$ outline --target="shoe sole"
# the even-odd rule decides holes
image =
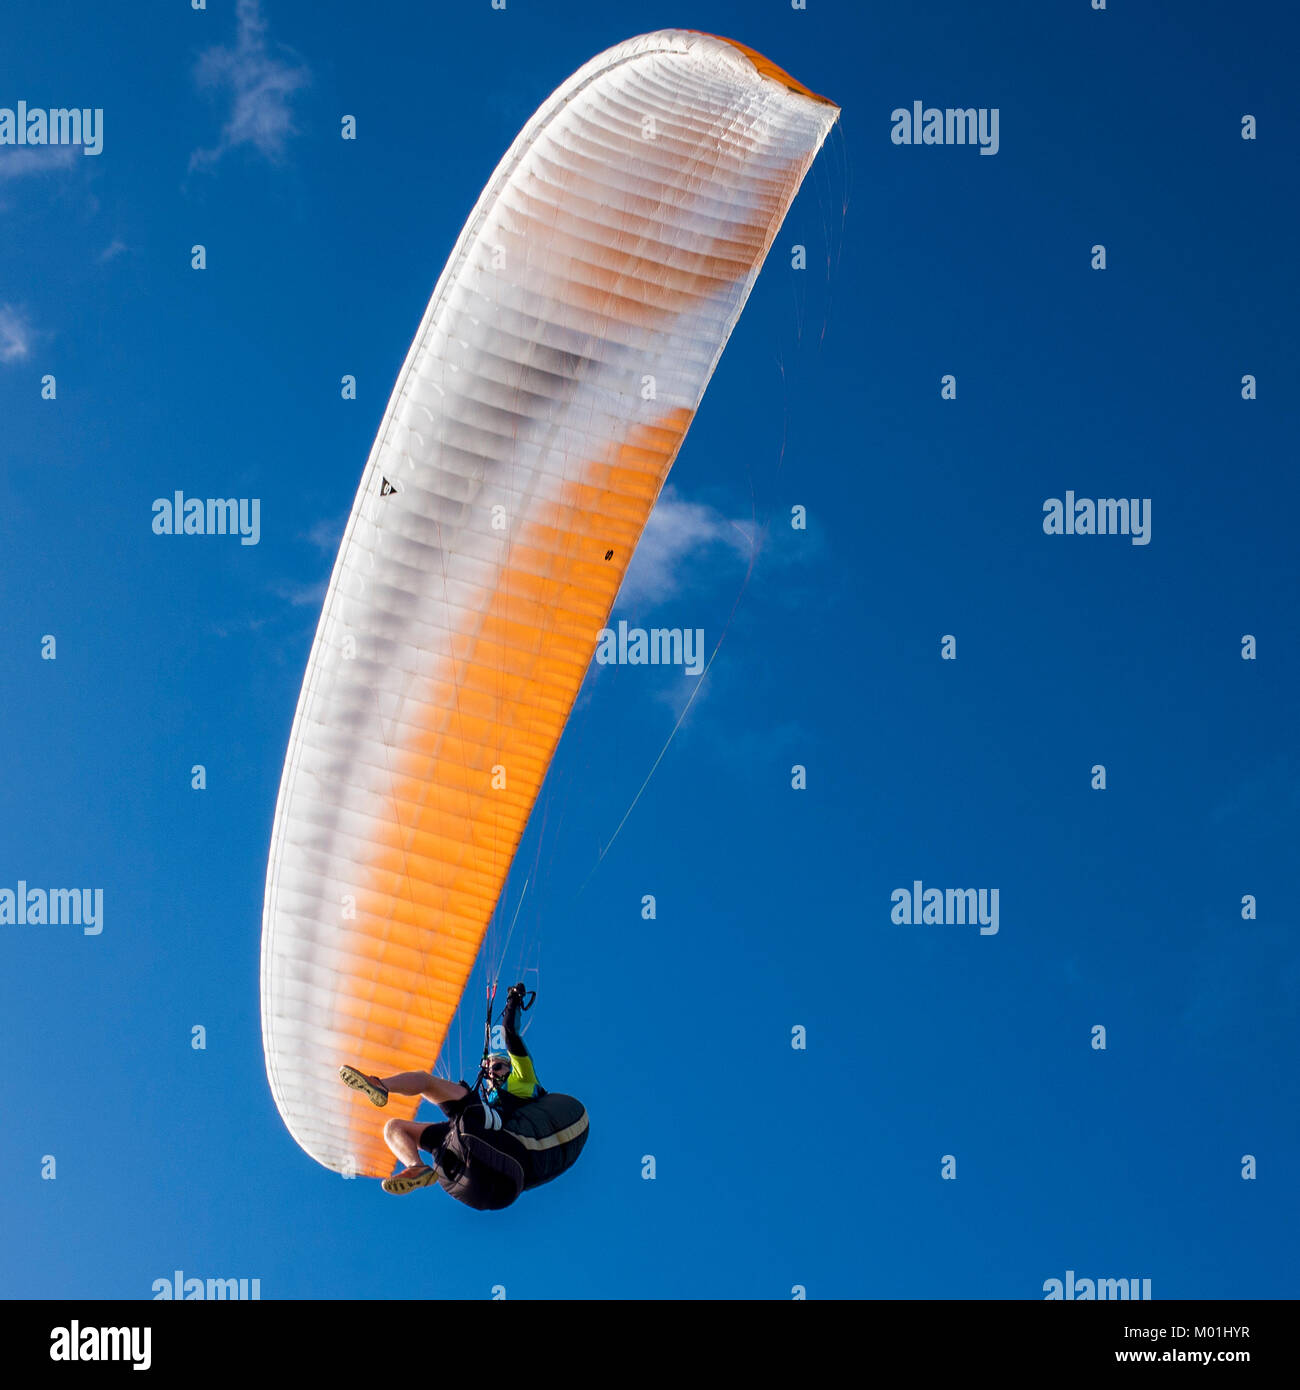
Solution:
[[[374,1106],[382,1108],[388,1104],[388,1093],[377,1087],[362,1074],[351,1066],[340,1067],[339,1075],[344,1084],[366,1095]]]
[[[433,1184],[437,1178],[436,1170],[431,1169],[408,1179],[403,1175],[397,1175],[384,1180],[381,1186],[385,1192],[396,1195],[402,1195],[417,1189]]]

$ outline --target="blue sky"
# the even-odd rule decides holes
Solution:
[[[98,158],[0,149],[0,431],[5,794],[0,807],[0,885],[102,886],[104,932],[1,925],[0,1038],[8,1076],[0,1145],[0,1296],[142,1297],[170,1273],[260,1279],[263,1297],[791,1297],[1036,1298],[1052,1276],[1150,1277],[1156,1297],[1294,1297],[1297,1202],[1296,502],[1295,11],[1284,4],[905,4],[538,3],[364,6],[309,2],[112,7],[56,0],[6,15],[0,104],[102,106],[106,141]],[[261,899],[279,770],[326,577],[390,385],[462,222],[508,143],[548,92],[595,53],[630,35],[672,25],[722,33],[758,49],[844,108],[726,351],[614,616],[727,633],[706,684],[603,860],[692,689],[691,678],[641,667],[593,670],[562,743],[507,894],[509,913],[530,878],[504,970],[537,970],[530,1038],[543,1082],[587,1101],[592,1139],[574,1171],[494,1217],[426,1192],[399,1200],[316,1167],[283,1130],[264,1077],[257,996]],[[155,537],[150,504],[176,491],[262,499],[260,544]],[[1152,542],[1043,535],[1042,503],[1065,494],[1151,498]],[[999,108],[1000,151],[893,145],[889,113],[913,103]],[[1000,931],[893,924],[890,893],[914,882],[999,889]],[[472,1069],[481,1024],[476,994],[443,1066]],[[358,116],[358,142],[337,138],[342,113]]]

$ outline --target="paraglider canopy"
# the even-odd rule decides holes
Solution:
[[[715,37],[673,29],[632,39],[591,60],[548,99],[511,146],[473,210],[434,291],[386,409],[343,536],[297,706],[276,809],[265,897],[262,966],[263,1039],[272,1094],[293,1136],[311,1156],[332,1169],[382,1176],[392,1164],[365,1106],[336,1080],[344,1062],[368,1072],[426,1069],[441,1049],[534,802],[636,544],[774,236],[839,110],[756,53]],[[394,1099],[394,1109],[412,1116],[419,1098]]]

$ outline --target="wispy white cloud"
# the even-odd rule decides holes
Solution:
[[[270,621],[269,617],[245,615],[234,619],[219,619],[209,625],[209,631],[216,636],[223,639],[235,636],[242,636],[260,631]]]
[[[311,525],[306,533],[306,538],[311,545],[331,557],[337,553],[346,525],[347,517],[340,517],[334,520],[324,519],[318,520]]]
[[[328,588],[330,569],[326,569],[318,580],[304,583],[283,579],[273,584],[272,591],[278,600],[295,608],[319,610],[323,604]],[[324,518],[314,522],[298,536],[332,560],[336,554],[345,528],[346,516],[333,519]]]
[[[75,162],[83,157],[81,148],[68,145],[20,147],[0,146],[0,183],[22,177],[37,175],[70,168]]]
[[[698,565],[704,553],[714,547],[723,546],[738,556],[748,559],[752,544],[750,524],[730,520],[708,506],[682,499],[670,488],[665,488],[652,513],[628,569],[618,596],[619,605],[661,600],[677,593],[685,586],[692,567]]]
[[[0,304],[0,363],[8,363],[24,359],[29,355],[33,331],[26,316],[9,304]]]
[[[311,607],[318,608],[322,606],[328,587],[328,575],[313,584],[292,584],[285,582],[277,584],[274,589],[276,596],[296,607]]]
[[[232,104],[216,146],[196,151],[191,158],[190,169],[215,164],[223,155],[240,146],[250,146],[273,163],[283,158],[290,137],[296,133],[291,106],[292,95],[309,82],[309,71],[288,50],[267,40],[267,22],[261,13],[259,0],[238,0],[236,41],[232,47],[215,46],[201,53],[195,75],[199,88],[216,93],[228,92]]]
[[[106,263],[115,259],[129,249],[124,241],[115,237],[100,253],[97,259],[101,263]]]

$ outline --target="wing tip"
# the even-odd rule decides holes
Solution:
[[[812,90],[757,50],[724,36],[693,30],[688,32],[723,43],[743,54],[762,77],[774,80],[795,93],[831,107],[837,112],[841,109],[835,101]]]

